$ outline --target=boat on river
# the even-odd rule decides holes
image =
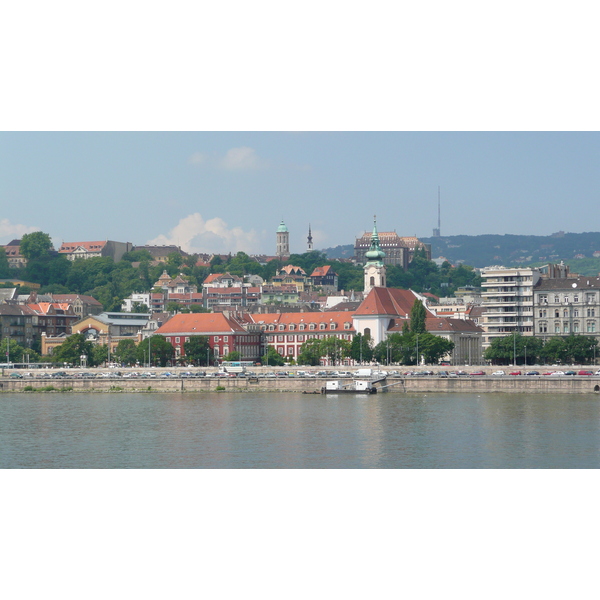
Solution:
[[[365,380],[342,381],[338,380],[331,381],[327,381],[325,387],[320,391],[324,394],[338,394],[342,393],[361,394],[372,394],[377,393],[377,389],[371,381]]]

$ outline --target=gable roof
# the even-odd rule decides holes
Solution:
[[[358,309],[354,314],[357,316],[370,316],[377,315],[398,316],[404,318],[409,318],[412,307],[417,298],[412,290],[407,290],[392,288],[374,287],[360,305]],[[425,307],[427,317],[434,315]]]
[[[87,242],[77,242],[63,243],[57,252],[62,253],[71,253],[81,248],[88,252],[100,252],[104,247],[107,243],[107,241],[91,241]]]
[[[246,330],[237,323],[234,319],[226,317],[221,313],[191,313],[189,314],[177,314],[159,328],[156,333],[162,335],[204,335],[212,333],[246,333]]]

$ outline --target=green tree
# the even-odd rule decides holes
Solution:
[[[137,351],[137,359],[141,364],[145,360],[152,365],[158,365],[162,367],[166,366],[168,362],[172,360],[175,354],[173,346],[161,335],[155,335],[147,338],[138,344]]]
[[[100,366],[108,360],[108,346],[105,344],[101,345],[97,344],[93,346],[92,355],[90,366]]]
[[[132,308],[131,312],[134,313],[146,313],[150,312],[148,307],[145,303],[141,302],[133,302],[132,304]]]
[[[241,360],[241,356],[240,352],[237,351],[233,351],[231,352],[225,356],[223,358],[224,361],[239,361]]]
[[[423,358],[426,364],[436,364],[444,357],[453,351],[455,344],[451,341],[443,337],[434,335],[429,333],[419,335],[419,353]]]
[[[370,362],[373,357],[372,340],[364,337],[361,333],[357,333],[352,340],[350,350],[350,357],[357,362]]]
[[[209,338],[208,336],[191,336],[187,342],[184,342],[184,352],[187,359],[197,365],[210,365],[213,360],[213,352],[210,347]]]
[[[18,362],[16,363],[24,362],[24,356],[29,354],[29,362],[39,362],[39,354],[32,349],[21,346],[14,339],[4,338],[0,341],[0,362],[7,362],[7,357],[9,362],[13,363]],[[7,346],[8,348],[8,358],[7,355]]]
[[[181,312],[182,306],[179,302],[173,301],[169,301],[171,302],[168,302],[165,308],[166,312],[172,313],[177,314],[175,313]]]
[[[6,253],[4,248],[0,247],[0,278],[7,278],[11,276],[11,271]]]
[[[63,363],[67,363],[79,366],[82,354],[86,356],[88,365],[94,365],[93,354],[94,344],[86,339],[83,334],[73,334],[67,338],[63,343],[55,348],[52,353],[52,358],[53,362]]]
[[[263,365],[274,366],[284,366],[285,362],[284,358],[271,346],[269,346],[266,354],[262,357],[261,361]]]
[[[208,313],[212,312],[211,310],[206,308],[199,304],[191,304],[190,307],[190,312],[193,313]]]
[[[420,299],[416,299],[411,309],[410,318],[410,332],[421,334],[426,332],[425,322],[426,314],[426,310],[421,300]]]
[[[297,361],[298,364],[305,365],[316,366],[320,365],[321,356],[320,340],[314,338],[306,341],[301,345]]]
[[[350,355],[350,349],[351,345],[349,341],[338,338],[334,336],[326,336],[324,339],[320,340],[320,352],[322,357],[327,357],[332,364],[342,364],[343,359]]]
[[[114,357],[117,362],[127,365],[132,365],[136,363],[137,359],[137,348],[134,339],[122,339],[117,345],[114,352]]]
[[[23,235],[20,244],[20,252],[28,261],[37,259],[48,255],[53,246],[49,234],[39,231],[38,231]]]

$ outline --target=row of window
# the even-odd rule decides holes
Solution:
[[[585,299],[586,303],[592,303],[596,302],[596,293],[585,293]],[[545,294],[541,294],[537,297],[540,304],[547,304],[549,296]],[[571,302],[571,294],[564,294],[562,297],[562,302],[567,303]],[[577,304],[580,300],[581,295],[578,293],[574,293],[572,302]],[[561,303],[561,296],[558,294],[554,294],[553,299],[553,303]]]
[[[563,314],[563,318],[576,317],[584,316],[579,314],[579,308],[572,308],[572,315],[569,315],[569,309],[562,309]],[[587,308],[586,315],[588,317],[595,317],[595,308]],[[539,318],[547,318],[547,309],[539,309]],[[560,309],[554,309],[554,318],[560,318]]]
[[[287,337],[287,342],[296,342],[301,343],[307,340],[312,339],[324,339],[325,335],[308,334],[306,335],[300,334],[296,335],[286,335],[288,336],[280,335],[275,336],[271,335],[267,336],[267,342],[284,342]],[[352,336],[349,334],[345,335],[338,335],[339,339],[351,340]],[[276,336],[277,340],[274,340]]]
[[[596,333],[596,321],[586,321],[586,329],[587,333]],[[538,333],[548,333],[548,326],[547,322],[540,322],[538,325]],[[563,323],[562,329],[562,333],[568,334],[572,332],[571,331],[570,323]],[[580,323],[576,320],[573,325],[572,333],[580,333]],[[561,333],[561,322],[554,322],[554,333],[559,334]]]
[[[309,330],[316,330],[316,323],[311,323],[307,325]],[[327,323],[319,323],[319,330],[323,330],[327,329]],[[349,321],[344,324],[344,329],[348,330],[352,328],[352,325]],[[298,325],[298,330],[302,331],[306,329],[306,324],[302,323]],[[292,331],[296,329],[296,325],[291,323],[288,327],[288,331]],[[337,323],[330,323],[329,328],[331,330],[337,329]],[[278,326],[278,331],[284,331],[286,326],[283,323]],[[276,326],[272,324],[268,326],[268,331],[274,331]]]

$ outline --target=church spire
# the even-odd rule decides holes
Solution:
[[[364,267],[364,294],[366,295],[375,287],[386,287],[386,268],[383,261],[386,255],[381,249],[379,243],[379,237],[376,224],[376,216],[374,216],[374,225],[371,240],[371,244],[370,248],[365,255],[367,261]]]
[[[381,251],[380,245],[376,222],[376,215],[374,215],[374,225],[372,234],[371,239],[371,244],[370,249],[366,252],[365,256],[368,260],[368,263],[374,263],[379,265],[383,265],[383,260],[385,257],[385,252]]]
[[[313,250],[313,240],[312,236],[310,222],[309,225],[309,230],[307,240],[307,251],[310,252]]]

